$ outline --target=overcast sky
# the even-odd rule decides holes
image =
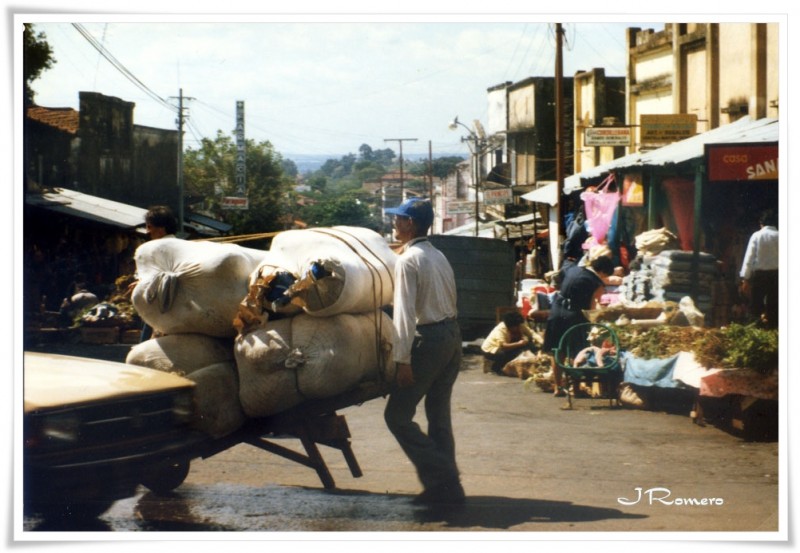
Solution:
[[[220,16],[201,18],[191,16],[146,18],[61,15],[54,17],[40,14],[30,19],[51,45],[56,63],[33,84],[39,106],[78,108],[79,91],[94,91],[135,103],[135,124],[174,129],[176,117],[177,98],[182,90],[189,116],[184,143],[191,148],[202,137],[213,137],[217,131],[233,132],[236,100],[244,100],[246,137],[272,143],[286,158],[296,154],[335,155],[357,152],[361,144],[398,151],[398,138],[417,138],[403,143],[403,153],[427,153],[430,141],[433,153],[467,152],[460,138],[465,132],[448,130],[448,123],[456,116],[470,126],[476,118],[486,125],[488,88],[506,81],[516,82],[531,76],[553,76],[555,71],[555,26],[552,20],[519,16],[359,17],[330,15],[280,18]],[[608,76],[625,76],[625,29],[634,25],[663,30],[663,22],[626,18],[603,22],[604,16],[582,16],[591,22],[565,21],[564,76],[573,76],[576,71],[602,67]],[[101,45],[117,63],[116,68],[91,42]]]

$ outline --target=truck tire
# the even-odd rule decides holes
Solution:
[[[182,484],[188,475],[190,468],[190,460],[183,461],[169,462],[157,465],[148,469],[142,479],[142,484],[156,494],[166,494],[172,491]]]

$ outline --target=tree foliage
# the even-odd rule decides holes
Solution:
[[[217,218],[233,225],[233,234],[248,234],[281,230],[288,227],[291,222],[287,195],[291,182],[284,176],[282,159],[269,142],[256,143],[252,140],[246,140],[245,164],[246,168],[246,193],[249,205],[248,210],[230,210],[221,208],[222,197],[236,195],[235,175],[237,147],[233,137],[218,131],[214,139],[204,138],[197,149],[188,149],[184,155],[184,184],[189,195],[203,198],[203,209]]]
[[[380,222],[373,212],[369,204],[361,199],[358,194],[348,193],[340,195],[330,196],[321,201],[311,204],[303,209],[301,216],[308,225],[314,227],[323,227],[340,225],[357,226],[380,230]]]
[[[35,93],[32,87],[32,82],[39,78],[42,72],[47,69],[51,68],[56,61],[53,57],[53,53],[49,44],[46,40],[46,35],[42,32],[36,32],[32,24],[25,23],[23,35],[23,69],[24,91],[24,105],[28,106],[34,103]]]
[[[336,159],[329,159],[316,171],[305,175],[305,182],[310,189],[311,202],[299,209],[297,216],[311,226],[351,225],[368,227],[380,231],[386,231],[381,220],[380,195],[364,192],[364,183],[377,182],[388,173],[398,169],[398,158],[390,148],[376,150],[367,144],[362,144],[358,149],[358,156],[351,153]],[[427,161],[416,162],[404,160],[404,170],[408,177],[405,183],[407,190],[413,190],[421,194],[428,194],[430,174],[435,178],[445,178],[453,173],[457,165],[463,161],[462,157],[451,156],[434,159],[431,164]]]

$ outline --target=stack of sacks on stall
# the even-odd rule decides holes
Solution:
[[[132,303],[142,319],[153,328],[157,337],[133,347],[126,358],[127,363],[184,375],[197,383],[196,396],[198,407],[197,428],[214,437],[219,437],[237,429],[246,419],[238,399],[238,379],[232,346],[236,330],[233,324],[241,298],[246,294],[250,275],[265,258],[266,252],[230,244],[164,238],[144,243],[135,253],[138,281],[132,293]]]
[[[663,250],[673,250],[679,247],[680,243],[676,235],[665,228],[660,228],[643,232],[635,237],[635,243],[637,251],[637,257],[631,264],[631,270],[624,278],[622,284],[619,288],[619,292],[624,301],[630,304],[640,304],[653,299],[653,275],[652,262]]]
[[[362,381],[392,378],[390,358],[392,339],[391,319],[380,309],[392,302],[395,254],[380,234],[356,226],[284,231],[274,238],[270,250],[273,257],[261,264],[251,276],[248,294],[241,303],[236,323],[239,333],[235,340],[234,351],[240,384],[240,399],[243,410],[249,417],[262,417],[282,411],[309,399],[331,397],[354,388]]]
[[[675,250],[667,250],[659,253],[650,263],[652,274],[652,292],[654,299],[662,301],[670,301],[679,302],[685,297],[692,295],[696,298],[695,304],[703,313],[710,313],[712,306],[712,290],[718,271],[715,256],[699,251],[694,269],[694,252]]]

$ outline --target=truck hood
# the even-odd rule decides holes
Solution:
[[[106,401],[121,397],[194,387],[194,382],[180,376],[147,368],[117,362],[45,353],[24,352],[24,409],[26,413],[38,410],[56,408],[60,406]]]

